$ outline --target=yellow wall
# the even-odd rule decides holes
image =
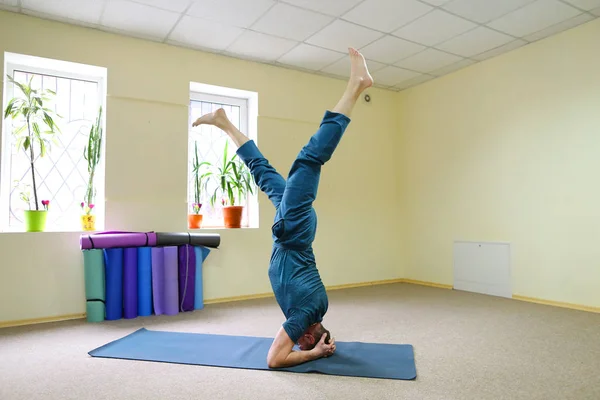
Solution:
[[[600,19],[585,25],[438,79],[399,94],[402,163],[398,169],[403,175],[406,215],[409,220],[405,277],[448,284],[453,283],[452,248],[454,240],[507,241],[512,243],[513,292],[519,295],[591,306],[600,306]]]
[[[259,92],[258,143],[268,159],[285,177],[295,155],[317,127],[325,109],[333,107],[345,86],[345,82],[293,71],[110,34],[0,11],[0,57],[6,51],[108,67],[106,150],[106,188],[107,230],[186,231],[186,162],[189,85],[192,81]],[[372,104],[358,104],[347,134],[330,163],[326,165],[316,206],[319,217],[319,228],[315,249],[322,277],[327,286],[402,277],[401,253],[397,252],[400,212],[396,205],[400,189],[395,177],[393,141],[397,131],[396,93],[374,89]],[[85,312],[82,264],[78,233],[0,233],[0,321],[30,319]],[[205,297],[209,299],[270,292],[267,271],[271,242],[271,223],[275,212],[266,197],[260,194],[260,229],[218,230],[222,237],[221,250],[213,251],[205,266]],[[130,162],[131,154],[140,157],[140,163]]]

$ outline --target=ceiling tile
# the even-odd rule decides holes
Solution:
[[[588,14],[581,14],[576,17],[562,22],[532,34],[524,37],[524,39],[530,42],[536,41],[564,31],[570,29],[594,19],[594,17]]]
[[[598,16],[600,17],[600,7],[597,8],[590,11],[593,15]]]
[[[145,37],[161,38],[165,38],[174,26],[180,15],[174,12],[159,9],[149,6],[122,0],[112,0],[107,2],[102,19],[101,24],[106,27]]]
[[[589,11],[598,7],[600,7],[600,0],[564,0],[567,2],[579,8],[584,10]]]
[[[348,56],[345,57],[326,67],[321,70],[323,72],[334,75],[344,77],[350,77],[350,60]],[[367,66],[371,74],[386,67],[386,65],[372,60],[367,60]]]
[[[394,32],[394,35],[425,45],[432,46],[437,44],[476,27],[476,24],[459,17],[450,14],[444,11],[436,9],[415,21]]]
[[[430,72],[431,75],[440,76],[446,75],[476,63],[477,62],[469,59],[465,59],[460,61]]]
[[[564,3],[557,0],[538,0],[518,10],[512,12],[488,24],[488,26],[506,33],[519,37],[525,36],[531,34],[568,19],[572,18],[581,13],[580,11]]]
[[[349,47],[361,48],[383,36],[384,34],[347,22],[340,20],[336,20],[319,32],[306,40],[307,43],[342,52],[347,52]]]
[[[297,42],[251,31],[246,31],[227,49],[227,53],[257,60],[261,60],[271,62],[276,60],[289,51],[298,44]]]
[[[380,62],[390,64],[415,54],[425,49],[424,46],[391,36],[386,36],[360,49],[361,53],[368,59],[371,59]]]
[[[334,16],[340,16],[348,11],[363,0],[293,0],[280,0],[289,4]]]
[[[311,70],[320,70],[345,56],[345,54],[305,44],[301,44],[280,58],[277,62],[284,64]]]
[[[472,57],[470,57],[474,59],[480,61],[495,57],[502,54],[516,49],[528,44],[525,40],[517,39],[497,48],[493,49]]]
[[[454,63],[460,61],[461,57],[453,55],[431,48],[422,52],[396,63],[397,66],[420,72],[425,73],[441,68]]]
[[[252,0],[251,2],[247,0],[193,0],[193,4],[187,12],[188,15],[207,19],[239,27],[247,28],[255,22],[271,7],[276,3],[271,0]]]
[[[420,84],[431,80],[436,78],[435,76],[424,74],[421,75],[403,82],[398,85],[395,86],[391,89],[399,90],[403,90]]]
[[[78,21],[90,24],[98,24],[102,14],[102,10],[104,5],[102,1],[90,0],[56,0],[52,1],[42,0],[21,0],[21,5],[25,14],[33,14],[25,11],[29,10],[41,13],[62,19],[69,19],[74,21]]]
[[[490,0],[486,1],[478,0],[452,0],[443,6],[444,9],[473,21],[481,23],[485,23],[533,2],[534,0]]]
[[[515,39],[513,37],[503,34],[485,27],[481,26],[452,39],[437,46],[436,48],[455,54],[466,57],[470,57],[500,46],[501,46]]]
[[[386,66],[386,67],[370,74],[373,76],[374,81],[380,85],[390,86],[394,86],[400,84],[400,83],[416,77],[422,74],[393,66]]]
[[[434,6],[441,6],[447,3],[452,0],[422,0],[423,2],[428,3]]]
[[[222,24],[217,22],[205,20],[188,16],[184,16],[170,35],[168,43],[188,45],[195,47],[217,50],[223,50],[233,43],[233,41],[243,33],[243,29]]]
[[[264,33],[270,34],[289,39],[302,41],[318,31],[333,21],[333,18],[285,4],[280,3],[272,8],[252,26],[252,29]]]
[[[184,12],[191,2],[190,0],[131,0],[131,1],[171,11],[179,12],[180,13]]]
[[[389,33],[422,16],[434,8],[416,0],[365,0],[365,1],[341,17],[345,20],[350,21],[370,28]]]

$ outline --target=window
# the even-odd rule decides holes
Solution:
[[[24,96],[21,90],[7,79],[7,74],[19,83],[30,84],[32,89],[51,90],[56,94],[42,105],[50,111],[59,130],[52,138],[45,155],[40,158],[40,146],[34,146],[34,167],[39,206],[42,210],[41,200],[50,200],[45,231],[81,231],[81,204],[84,200],[88,181],[88,164],[84,156],[90,130],[95,124],[102,106],[101,124],[103,131],[103,145],[106,138],[104,126],[105,114],[105,91],[106,69],[68,62],[10,53],[5,53],[3,113],[11,98]],[[4,120],[0,156],[1,165],[0,188],[0,226],[3,231],[24,231],[24,210],[34,209],[32,175],[29,152],[22,147],[18,147],[14,132],[24,122],[21,116],[13,121],[10,117]],[[101,158],[95,171],[94,183],[96,190],[94,214],[96,219],[95,228],[100,231],[104,226],[104,144],[100,152]],[[24,187],[31,193],[30,206],[21,197]]]
[[[190,126],[197,118],[220,108],[224,109],[229,119],[239,130],[257,143],[257,93],[195,83],[191,83],[189,122],[190,130],[188,148],[188,214],[194,214],[195,194],[195,184],[194,165],[197,151],[197,160],[201,165],[200,176],[211,174],[202,180],[200,202],[202,206],[200,210],[202,217],[201,228],[226,228],[223,206],[231,206],[228,192],[221,190],[219,175],[219,167],[223,166],[225,156],[229,162],[236,154],[237,147],[222,130],[212,126],[202,125],[195,127]],[[258,188],[250,176],[248,171],[239,158],[235,157],[235,161],[245,169],[252,184],[252,193],[248,192],[242,193],[242,198],[238,198],[238,193],[234,190],[235,206],[242,206],[241,228],[258,228]],[[197,227],[187,224],[191,229]]]

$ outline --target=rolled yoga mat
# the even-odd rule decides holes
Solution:
[[[165,275],[164,268],[164,248],[158,248],[154,247],[151,249],[152,279],[152,290],[154,310],[155,314],[158,315],[164,314],[164,296],[165,286],[164,279]]]
[[[80,249],[99,249],[116,248],[156,246],[156,233],[152,232],[129,232],[111,231],[92,234],[82,234],[80,237]]]
[[[179,313],[179,301],[178,278],[178,248],[175,246],[170,246],[168,247],[164,247],[164,315],[175,315]]]
[[[178,246],[179,286],[179,312],[194,311],[195,297],[196,264],[196,257],[194,247],[189,245]]]
[[[173,363],[261,370],[269,370],[266,360],[269,348],[273,342],[273,338],[154,331],[143,329],[91,351],[87,354],[96,357]],[[403,380],[413,380],[417,377],[413,346],[406,344],[383,344],[356,342],[336,342],[336,353],[328,358],[323,358],[292,367],[276,369],[279,371],[306,373],[318,373],[332,375]]]
[[[137,249],[137,281],[138,285],[137,289],[138,309],[138,316],[150,316],[152,312],[152,256],[150,247],[142,247]]]
[[[138,253],[136,248],[124,248],[124,262],[123,269],[124,269],[123,280],[124,317],[127,319],[132,319],[138,317],[138,283],[137,285],[138,276],[137,272],[138,266],[137,255]]]
[[[196,264],[195,279],[195,288],[194,307],[196,310],[204,308],[203,297],[203,277],[202,273],[204,260],[208,257],[210,251],[207,247],[195,246],[194,248]]]
[[[106,320],[114,320],[121,319],[123,315],[123,263],[124,253],[123,248],[104,249],[105,258],[106,276]]]
[[[218,248],[220,244],[220,234],[196,233],[185,233],[187,232],[180,233],[158,232],[156,234],[156,246],[179,246],[187,244],[194,246],[203,246],[213,248]]]
[[[105,320],[105,275],[104,254],[102,250],[96,249],[83,251],[84,269],[85,292],[86,298],[86,318],[88,322],[99,322]]]

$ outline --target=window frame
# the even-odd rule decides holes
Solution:
[[[4,78],[7,74],[14,78],[15,71],[26,73],[38,74],[67,79],[77,80],[98,84],[97,92],[98,102],[103,110],[101,123],[103,130],[103,140],[100,161],[97,167],[95,176],[97,184],[96,198],[101,200],[96,202],[94,210],[96,218],[95,227],[97,231],[103,230],[105,225],[105,187],[106,135],[106,68],[52,59],[5,52]],[[12,142],[11,138],[12,132],[12,124],[3,118],[4,114],[4,109],[14,94],[14,84],[3,78],[2,132],[0,132],[0,233],[6,232],[11,233],[24,232],[24,227],[9,226],[10,216],[10,200],[11,184],[10,179]],[[82,232],[82,228],[78,222],[73,222],[73,228],[52,229],[52,226],[47,226],[44,232]],[[86,69],[85,73],[78,71]],[[39,64],[48,65],[43,67]]]
[[[187,188],[188,198],[189,200],[192,188],[189,183],[191,179],[191,161],[189,157],[192,151],[190,146],[193,146],[193,138],[191,129],[192,119],[192,102],[204,102],[215,103],[240,107],[240,131],[256,143],[258,143],[257,132],[257,105],[258,97],[257,93],[191,82],[190,86],[188,119],[190,130],[188,131],[188,165]],[[248,214],[248,226],[242,225],[241,229],[255,229],[259,227],[259,211],[260,207],[258,199],[258,194],[259,188],[256,186],[253,194],[249,193],[246,206]],[[227,229],[222,222],[220,225],[204,225],[204,222],[200,229]],[[233,142],[229,138],[230,146]],[[232,147],[230,151],[235,150]]]

